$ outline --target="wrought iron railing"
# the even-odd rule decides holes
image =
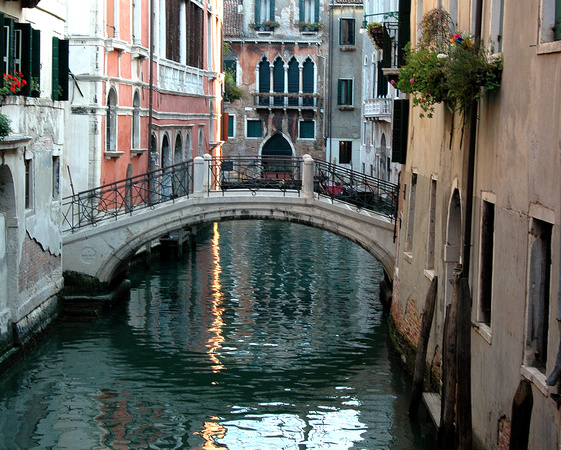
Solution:
[[[92,189],[64,198],[62,203],[63,209],[63,218],[62,231],[74,230],[86,226],[94,226],[101,221],[125,214],[131,214],[137,210],[152,207],[157,204],[168,201],[172,201],[178,197],[187,196],[192,192],[192,160],[181,163]]]
[[[240,156],[239,157],[213,158],[208,160],[208,177],[202,175],[203,164],[199,164],[197,172],[203,191],[196,187],[198,193],[216,191],[224,193],[230,190],[245,189],[255,193],[260,189],[281,190],[285,196],[287,191],[295,191],[299,196],[303,192],[311,193],[312,189],[317,195],[348,203],[359,209],[371,210],[394,219],[396,214],[398,186],[392,183],[350,170],[324,161],[314,160],[314,172],[307,181],[303,179],[303,160],[298,158]],[[191,160],[112,183],[64,198],[62,203],[63,217],[62,231],[72,231],[85,226],[94,226],[103,220],[112,219],[182,197],[188,197],[192,194],[194,187],[193,179],[195,166]]]
[[[392,183],[326,162],[315,160],[314,191],[322,196],[352,204],[359,209],[372,210],[389,217],[393,220],[397,215],[398,186]]]
[[[209,167],[210,177],[209,189],[225,191],[233,189],[248,189],[255,191],[262,189],[278,189],[284,192],[288,190],[295,190],[299,192],[302,188],[301,166],[302,158],[280,157],[266,157],[240,156],[236,157],[213,158]]]

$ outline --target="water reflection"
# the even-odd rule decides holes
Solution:
[[[425,429],[417,428],[407,420],[408,385],[388,351],[385,326],[377,285],[383,274],[380,265],[363,250],[330,234],[293,224],[255,221],[223,223],[198,236],[197,249],[180,260],[154,264],[150,272],[131,272],[133,286],[129,301],[118,306],[95,323],[65,324],[0,384],[0,448],[186,448],[242,450],[250,449],[393,448],[428,448]]]

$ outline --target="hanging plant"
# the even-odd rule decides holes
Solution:
[[[384,45],[384,31],[383,24],[379,22],[370,22],[367,26],[367,33],[374,45],[378,49],[382,49]]]
[[[421,107],[420,117],[432,117],[435,104],[445,102],[451,110],[460,112],[465,120],[472,103],[480,99],[486,91],[493,91],[499,87],[503,64],[502,57],[491,56],[482,46],[476,48],[473,35],[450,34],[444,39],[451,30],[447,12],[438,14],[438,10],[431,10],[420,24],[429,28],[422,30],[420,42],[418,48],[412,48],[409,43],[406,47],[406,64],[399,69],[399,81],[393,83],[403,92],[411,94],[414,106]]]
[[[12,132],[11,125],[10,127],[11,120],[5,115],[0,113],[0,140],[2,140]]]

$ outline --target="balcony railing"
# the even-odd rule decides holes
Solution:
[[[375,118],[391,120],[392,108],[392,98],[375,98],[373,99],[367,99],[364,104],[364,117],[369,118]]]
[[[254,93],[254,105],[258,108],[280,108],[284,109],[297,108],[316,108],[319,95],[311,93]]]
[[[168,60],[161,60],[159,66],[159,75],[158,82],[161,89],[175,92],[191,94],[204,94],[203,86],[205,71],[194,67],[187,66]]]

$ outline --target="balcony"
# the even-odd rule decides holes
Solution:
[[[318,98],[318,94],[308,93],[254,93],[254,105],[256,108],[277,109],[313,109],[317,108]]]
[[[375,120],[380,120],[384,121],[391,122],[392,112],[392,106],[393,100],[390,98],[375,98],[373,99],[367,99],[364,104],[364,117],[368,119]]]
[[[203,83],[206,72],[204,70],[184,65],[168,60],[161,60],[159,66],[159,71],[158,82],[161,89],[174,92],[189,94],[204,94]]]

